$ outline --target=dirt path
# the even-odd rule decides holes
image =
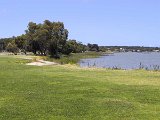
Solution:
[[[40,66],[46,66],[53,65],[57,65],[57,63],[53,62],[46,61],[42,60],[38,60],[35,62],[27,63],[27,65]]]
[[[31,56],[21,55],[15,55],[17,56],[13,55],[13,57],[27,60],[32,60],[36,59],[36,61],[35,62],[27,63],[26,65],[40,66],[45,66],[54,65],[58,65],[58,63],[47,61],[43,60],[40,58]],[[2,52],[4,53],[0,53],[1,56],[6,56],[11,55],[11,54],[7,52]],[[37,61],[37,59],[38,59],[38,60]]]

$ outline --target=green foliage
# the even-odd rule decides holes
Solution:
[[[5,49],[4,45],[4,41],[1,41],[0,39],[0,51],[3,51]]]
[[[22,51],[26,52],[27,48],[27,40],[26,35],[22,34],[24,35],[18,36],[15,38],[15,43],[18,48]]]
[[[66,29],[65,28],[63,23],[61,22],[50,22],[49,20],[45,20],[43,24],[38,24],[31,22],[28,25],[28,30],[26,30],[26,36],[30,47],[34,54],[37,54],[37,50],[38,51],[43,55],[49,54],[51,57],[58,58],[63,54],[68,55],[71,53],[80,53],[85,51],[86,46],[81,43],[82,42],[78,42],[75,40],[67,40],[68,38],[68,30]]]
[[[83,53],[73,53],[69,55],[63,55],[62,54],[61,59],[55,59],[47,57],[43,58],[46,60],[52,61],[62,64],[77,64],[81,59],[90,58],[95,58],[100,56],[104,53],[100,52],[85,52]]]
[[[27,42],[30,47],[31,50],[35,55],[39,49],[39,45],[37,40],[35,39],[36,37],[36,32],[38,28],[37,24],[32,22],[29,22],[28,26],[28,30],[26,30],[26,34]]]
[[[18,59],[7,57],[0,56],[0,120],[22,119],[27,120],[25,119],[33,120],[37,119],[60,120],[98,120],[96,119],[105,120],[156,120],[160,119],[160,76],[159,72],[136,70],[127,71],[121,70],[92,69],[83,69],[71,66],[49,66],[41,67],[31,66],[27,66],[20,61],[25,61],[27,60]]]
[[[62,51],[63,46],[65,45],[68,37],[68,33],[67,29],[64,28],[64,24],[61,22],[50,22],[49,20],[45,20],[43,24],[38,24],[31,22],[28,25],[28,30],[26,30],[26,35],[29,42],[28,42],[31,47],[32,50],[34,54],[38,54],[37,53],[38,50],[41,54],[42,55],[46,55],[47,51],[51,56],[51,57],[55,57],[55,58],[59,57],[60,51]]]
[[[1,47],[0,45],[1,49],[0,47],[1,50],[5,50],[7,45],[9,44],[7,43],[14,42],[15,37],[10,37],[12,38],[1,38],[0,41]]]
[[[99,47],[98,44],[92,44],[88,43],[87,47],[88,45],[88,50],[91,51],[97,51],[98,52],[99,51]]]
[[[20,36],[15,37],[11,38],[11,41],[10,40],[10,38],[4,41],[3,46],[1,42],[0,49],[0,50],[6,47],[10,41],[11,42],[15,42],[14,44],[23,52],[32,52],[36,55],[46,56],[47,55],[51,57],[57,58],[61,58],[61,56],[65,55],[69,55],[72,53],[81,53],[85,52],[87,47],[80,42],[78,42],[75,40],[68,40],[68,36],[69,32],[68,31],[64,26],[63,22],[52,22],[48,20],[46,20],[41,24],[42,23],[38,24],[33,22],[29,22],[27,28],[28,26],[27,30],[25,30],[26,33]],[[98,45],[97,44],[93,44],[92,52],[94,48],[97,51],[99,51]],[[9,47],[12,47],[10,44]],[[7,40],[9,40],[9,42],[8,43]],[[13,50],[9,50],[7,51],[11,51]]]
[[[19,51],[19,50],[15,43],[13,42],[9,43],[8,44],[6,47],[6,50],[9,52],[11,52],[15,54],[16,55]]]
[[[68,36],[69,32],[68,31],[64,26],[63,22],[52,22],[48,20],[46,20],[41,24],[42,23],[38,24],[33,22],[29,22],[27,28],[28,26],[27,30],[25,30],[26,33],[20,36],[15,37],[6,39],[4,40],[6,41],[2,43],[1,41],[0,50],[5,48],[8,43],[14,42],[8,46],[7,50],[11,52],[16,51],[15,54],[17,51],[17,47],[23,52],[26,54],[28,52],[32,52],[36,55],[46,56],[47,55],[51,57],[58,58],[62,58],[63,55],[69,55],[72,53],[82,53],[86,51],[87,50],[87,46],[73,39],[68,40]],[[88,44],[89,50],[90,51],[99,51],[99,48],[97,44]],[[70,56],[67,57],[70,58]],[[11,49],[12,47],[12,51]]]
[[[49,48],[49,52],[51,56],[52,57],[59,58],[59,56],[58,52],[61,51],[62,51],[63,47],[66,43],[66,41],[68,37],[68,30],[64,28],[64,24],[61,22],[53,22],[52,24],[53,28],[51,34],[52,34]]]
[[[67,55],[69,55],[71,53],[81,53],[87,50],[85,48],[87,47],[80,42],[75,41],[77,40],[68,40],[64,46],[63,47],[63,52],[61,52]]]

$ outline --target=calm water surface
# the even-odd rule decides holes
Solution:
[[[79,63],[81,67],[91,67],[108,68],[113,68],[130,69],[139,69],[140,67],[146,69],[160,69],[159,67],[160,65],[160,53],[156,52],[146,52],[142,53],[132,52],[124,52],[122,53],[116,53],[104,56],[97,58],[86,59],[82,59]]]

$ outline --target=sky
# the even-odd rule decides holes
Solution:
[[[128,46],[153,46],[160,47],[160,0],[0,0],[0,38],[4,38],[8,37],[17,36],[25,33],[28,23],[31,21],[38,23],[43,23],[44,20],[56,21],[60,21],[64,23],[66,28],[69,32],[69,39],[75,39],[85,44],[90,43],[102,45],[107,46],[113,45],[114,46],[119,46],[123,45]]]

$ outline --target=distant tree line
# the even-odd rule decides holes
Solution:
[[[64,55],[68,55],[71,53],[81,53],[87,51],[97,51],[95,52],[103,51],[101,52],[110,51],[116,51],[120,52],[124,51],[126,52],[130,51],[134,52],[138,52],[149,51],[147,52],[154,51],[160,51],[160,47],[153,47],[133,46],[98,46],[98,44],[92,44],[88,43],[88,45],[85,45],[81,42],[79,42],[74,39],[68,39],[68,35],[69,33],[67,29],[64,26],[63,22],[52,22],[48,20],[46,20],[42,23],[38,24],[33,22],[29,22],[27,28],[27,30],[25,30],[25,34],[23,34],[19,36],[7,38],[1,38],[0,41],[0,52],[3,51],[7,51],[16,54],[19,52],[24,52],[25,54],[28,52],[32,52],[36,55],[48,55],[55,58],[60,58],[61,55],[66,54]]]
[[[51,57],[58,58],[63,54],[69,55],[71,53],[79,53],[83,52],[87,50],[92,51],[99,51],[98,45],[96,44],[88,44],[88,46],[85,45],[80,42],[78,42],[75,40],[68,39],[68,35],[69,33],[67,29],[65,28],[63,23],[61,22],[52,22],[48,20],[46,20],[41,24],[37,24],[33,22],[29,22],[28,27],[27,25],[27,30],[25,30],[25,34],[15,37],[7,38],[0,39],[0,51],[5,50],[6,50],[15,54],[16,54],[20,51],[25,53],[29,52],[33,52],[36,55],[50,55]]]
[[[150,52],[158,50],[157,51],[159,50],[160,52],[160,47],[151,47],[137,46],[99,46],[99,49],[103,51],[113,51],[114,52],[115,51],[120,52],[124,51],[125,52],[130,52],[128,51],[133,52],[147,52],[145,51]]]
[[[9,42],[13,41],[14,37],[10,38],[1,38],[0,41],[0,51],[1,51],[5,50],[7,45],[8,45]]]

